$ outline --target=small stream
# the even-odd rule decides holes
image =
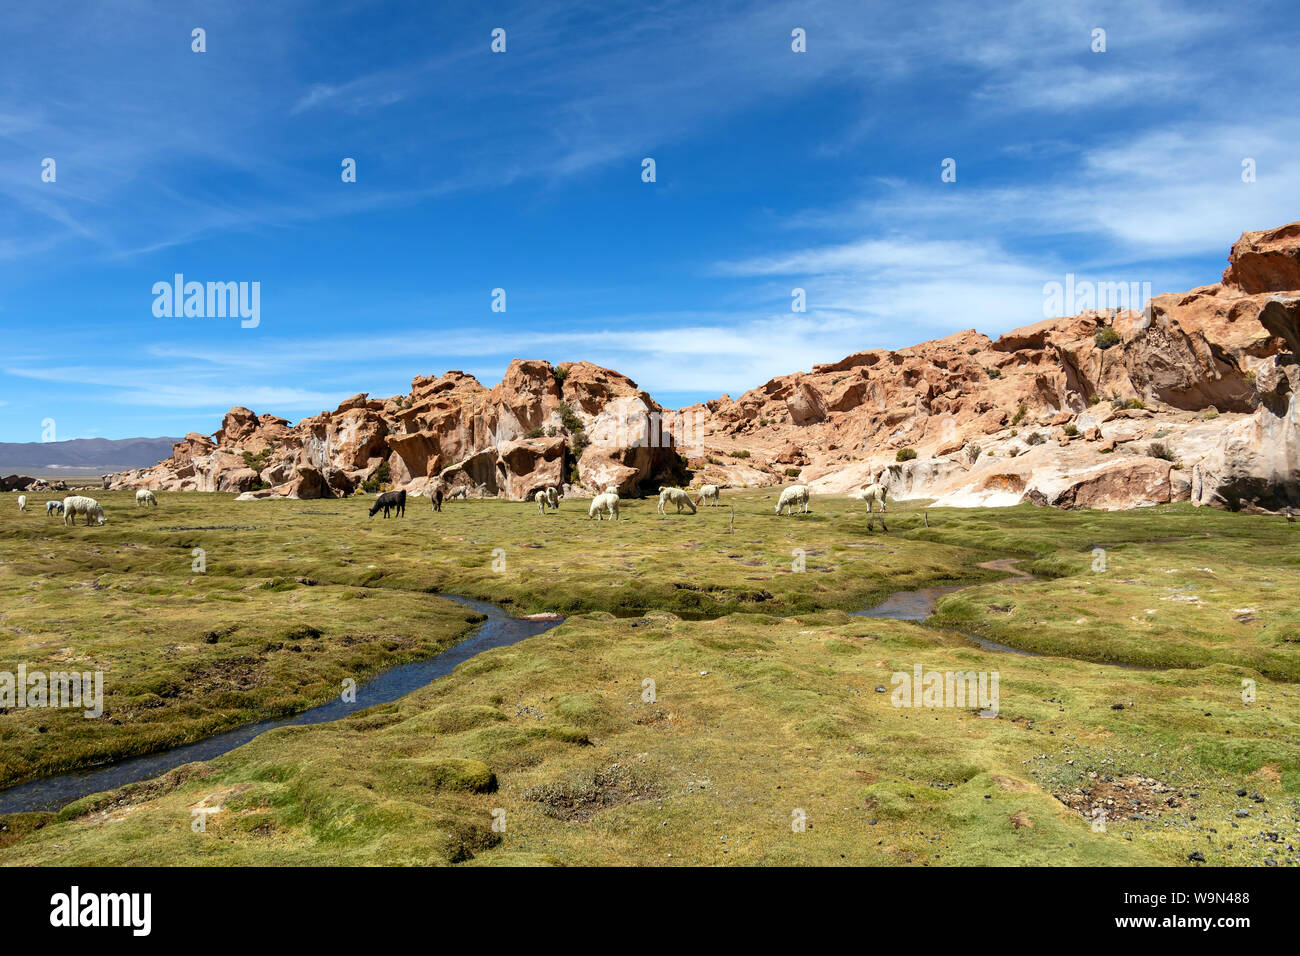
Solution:
[[[467,639],[427,659],[393,667],[358,686],[354,703],[337,698],[294,715],[248,724],[187,744],[160,752],[129,758],[104,766],[28,781],[0,791],[0,814],[57,809],[79,798],[156,777],[187,763],[214,759],[275,728],[331,722],[363,709],[396,700],[452,672],[460,664],[485,651],[514,644],[558,626],[563,618],[514,618],[494,604],[444,594],[439,595],[488,617]]]
[[[446,675],[462,663],[489,649],[508,646],[556,627],[563,619],[558,617],[514,618],[495,604],[444,594],[438,595],[484,615],[488,618],[465,640],[427,659],[390,668],[358,687],[354,703],[335,699],[291,716],[247,724],[186,745],[93,768],[25,782],[0,791],[0,814],[55,810],[82,797],[157,777],[183,764],[217,758],[275,728],[331,722],[368,707],[395,701]],[[853,612],[854,616],[921,622],[930,617],[940,597],[974,585],[966,584],[896,592],[874,608]],[[1029,656],[1042,655],[996,642],[972,633],[948,629],[986,650]],[[1013,579],[1032,580],[1033,576],[1014,567],[1015,559],[1001,559],[980,564],[981,568],[1009,573]]]
[[[954,585],[895,592],[879,605],[860,611],[852,612],[851,616],[892,619],[915,622],[922,622],[932,615],[939,598],[974,585]],[[1009,646],[972,633],[951,628],[941,628],[957,634],[986,650],[1001,652],[1024,656],[1044,656],[1039,653]],[[1009,573],[1013,579],[1034,580],[1033,576],[1015,567],[1015,559],[1005,558],[982,563],[977,567]]]

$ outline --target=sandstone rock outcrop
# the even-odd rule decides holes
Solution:
[[[1233,246],[1229,258],[1230,262],[1222,277],[1222,283],[1248,293],[1274,292],[1300,289],[1300,223],[1292,223],[1278,228],[1244,233]]]
[[[112,477],[112,486],[213,490],[305,497],[345,494],[384,475],[392,486],[424,494],[434,486],[519,499],[546,485],[564,484],[569,495],[590,494],[612,486],[625,496],[656,491],[660,483],[706,482],[735,487],[783,483],[796,476],[819,493],[845,493],[880,479],[894,497],[931,498],[948,505],[1001,505],[1029,501],[1060,507],[1122,507],[1182,500],[1233,508],[1300,507],[1300,228],[1295,224],[1241,235],[1219,284],[1154,296],[1143,311],[1107,309],[1039,321],[992,339],[972,329],[900,350],[871,349],[678,412],[666,411],[625,375],[590,364],[516,360],[491,390],[461,371],[414,379],[409,394],[376,401],[363,393],[298,424],[236,406],[213,437],[189,434],[159,466]]]
[[[704,444],[716,462],[708,480],[751,484],[756,462],[772,484],[786,479],[785,462],[803,465],[799,478],[823,493],[850,492],[879,477],[896,497],[923,497],[954,505],[1008,504],[1030,499],[1063,507],[1118,507],[1189,498],[1201,504],[1274,508],[1300,505],[1294,396],[1300,389],[1300,223],[1243,235],[1234,246],[1221,284],[1154,297],[1144,311],[1104,310],[1039,321],[991,340],[972,329],[906,349],[862,351],[804,374],[779,377],[738,397],[709,402]],[[728,455],[742,449],[751,456],[741,471]],[[899,454],[915,454],[917,460],[897,465]],[[823,396],[823,415],[810,397]]]
[[[569,485],[568,493],[580,495],[614,484],[626,495],[656,489],[661,482],[681,482],[685,473],[672,428],[657,427],[667,420],[661,407],[632,381],[616,372],[583,362],[552,366],[547,362],[516,360],[492,390],[461,371],[414,379],[409,394],[380,400],[361,392],[331,410],[290,425],[286,419],[232,407],[212,437],[192,433],[174,446],[172,457],[151,468],[111,476],[110,487],[233,492],[251,499],[266,497],[320,498],[350,494],[370,481],[423,494],[438,484],[448,491],[464,485],[474,494],[523,500],[542,487]]]
[[[1060,475],[1040,478],[1028,485],[1024,496],[1034,504],[1070,508],[1093,508],[1116,509],[1169,503],[1173,497],[1170,477],[1172,462],[1150,457],[1130,457],[1120,462],[1099,464]]]

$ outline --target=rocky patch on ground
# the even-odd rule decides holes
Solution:
[[[1118,777],[1106,774],[1089,773],[1087,783],[1064,792],[1054,794],[1058,800],[1090,820],[1104,816],[1112,819],[1153,820],[1169,810],[1181,807],[1181,797],[1175,789],[1157,780],[1137,774],[1129,774]]]

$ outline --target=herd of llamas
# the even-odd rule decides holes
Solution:
[[[697,488],[694,500],[689,490],[673,486],[660,487],[657,514],[666,515],[668,506],[675,506],[677,515],[685,508],[694,515],[700,506],[718,507],[721,503],[721,488],[715,484],[707,484]],[[64,524],[75,524],[77,516],[83,516],[86,524],[105,525],[107,519],[102,505],[93,498],[72,494],[61,501],[51,500],[45,503],[46,516],[61,516]],[[807,485],[798,484],[782,489],[775,510],[777,515],[809,512],[811,493]],[[591,498],[587,517],[597,520],[618,520],[620,516],[620,497],[613,485]],[[384,518],[405,516],[407,497],[405,489],[380,493],[368,513],[371,519],[382,510]],[[886,492],[878,480],[849,496],[865,503],[868,514],[886,512]],[[559,509],[562,492],[557,486],[547,486],[536,490],[525,499],[537,505],[539,515]],[[444,501],[469,499],[468,486],[461,485],[449,491],[437,486],[430,495],[432,510],[440,512]],[[135,495],[136,507],[157,507],[159,503],[154,491],[140,488]],[[26,512],[27,496],[21,493],[17,498],[19,511]]]

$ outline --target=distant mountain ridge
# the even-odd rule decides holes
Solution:
[[[112,440],[100,438],[80,439],[52,442],[0,443],[0,472],[16,472],[65,468],[70,469],[102,469],[104,473],[118,470],[148,467],[172,455],[172,446],[181,439],[169,437],[142,438]]]

